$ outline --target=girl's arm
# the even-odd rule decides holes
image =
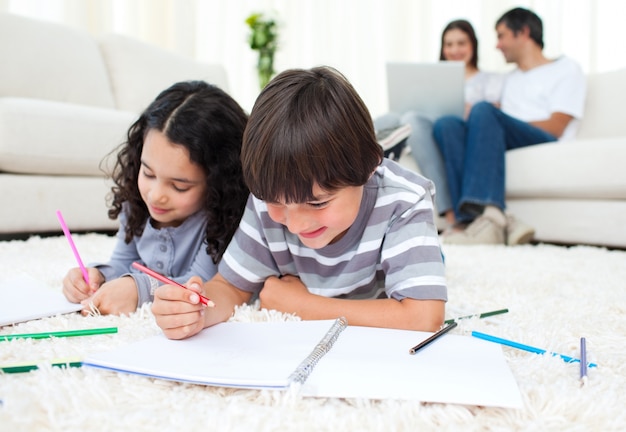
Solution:
[[[127,219],[126,215],[123,211],[119,216],[120,225],[116,235],[116,243],[114,249],[108,262],[104,263],[90,263],[89,267],[94,267],[98,269],[107,282],[128,273],[132,262],[140,259],[135,238],[129,243],[125,243],[125,232]]]
[[[70,269],[65,277],[63,281],[63,291],[66,297],[69,301],[77,303],[82,302],[94,295],[107,280],[112,280],[127,272],[129,263],[138,258],[136,246],[134,241],[129,244],[124,243],[125,218],[120,216],[120,227],[116,235],[117,241],[113,253],[108,263],[88,263],[87,268],[89,279],[89,286],[85,281],[81,272],[76,268]]]

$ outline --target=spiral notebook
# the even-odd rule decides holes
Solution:
[[[329,350],[346,325],[344,320],[330,321],[311,321],[309,325],[299,322],[237,323],[222,323],[208,328],[191,338],[182,340],[170,340],[160,335],[111,351],[90,356],[83,361],[83,365],[93,366],[161,378],[207,385],[261,389],[284,389],[297,382],[302,383],[322,356]]]
[[[239,388],[284,390],[292,388],[305,397],[325,397],[409,400],[518,408],[522,406],[519,390],[499,345],[467,336],[448,334],[415,355],[408,354],[410,348],[428,337],[432,333],[351,326],[340,320],[273,322],[228,322],[213,326],[188,339],[175,341],[160,335],[104,352],[90,355],[83,361],[83,365],[156,378],[207,385]]]

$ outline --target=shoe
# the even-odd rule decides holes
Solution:
[[[384,157],[397,161],[398,161],[407,143],[407,139],[411,132],[411,126],[408,124],[399,125],[399,126],[383,129],[376,132],[376,139],[383,149]]]
[[[462,231],[455,231],[442,235],[442,242],[445,244],[470,245],[477,244],[485,244],[504,245],[506,238],[506,217],[499,209],[487,207],[483,213],[471,223]]]
[[[534,237],[535,231],[533,227],[514,217],[511,213],[506,213],[507,221],[507,225],[506,229],[507,239],[507,245],[511,246],[529,243]]]

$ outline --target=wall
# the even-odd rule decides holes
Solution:
[[[280,24],[280,48],[276,57],[277,70],[326,64],[336,67],[349,78],[375,115],[381,114],[387,109],[384,65],[386,61],[435,61],[438,56],[440,32],[448,21],[459,18],[469,19],[475,27],[479,38],[480,67],[490,70],[508,70],[496,46],[494,23],[503,12],[515,6],[529,7],[537,12],[544,21],[545,52],[549,56],[568,55],[578,60],[587,73],[626,67],[626,57],[621,55],[620,21],[626,14],[626,3],[621,0],[545,0],[525,1],[493,0],[90,0],[0,0],[0,10],[66,24],[98,35],[109,32],[126,34],[202,61],[222,63],[227,67],[230,83],[230,93],[249,111],[258,92],[255,69],[256,54],[247,47],[248,29],[244,19],[252,12],[272,12]]]

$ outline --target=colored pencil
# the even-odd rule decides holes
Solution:
[[[46,361],[37,362],[25,363],[14,364],[0,365],[0,372],[7,373],[23,373],[38,369],[40,364],[46,363]],[[66,368],[73,367],[82,367],[82,362],[78,359],[69,359],[65,360],[53,360],[50,364],[51,366],[56,367]]]
[[[457,320],[471,318],[478,316],[480,318],[484,318],[500,314],[508,313],[510,311],[507,309],[500,309],[502,310],[497,310],[483,313],[479,314],[469,315],[456,318],[447,320],[445,322],[446,324],[450,324],[455,321]]]
[[[52,332],[31,333],[23,334],[0,335],[0,341],[10,341],[16,339],[42,339],[56,337],[69,337],[84,336],[117,333],[119,329],[116,327],[108,327],[104,328],[99,328],[79,330],[75,330]]]
[[[459,324],[454,322],[449,324],[438,331],[428,338],[418,344],[409,350],[409,354],[414,354],[419,350],[425,347],[454,328]]]
[[[132,262],[132,266],[137,269],[162,282],[166,284],[174,285],[180,287],[184,289],[190,289],[185,286],[162,275],[136,262]],[[199,296],[201,303],[205,305],[210,307],[214,307],[216,305],[213,301],[199,293],[195,293]]]
[[[581,385],[586,385],[587,381],[587,367],[586,344],[586,340],[583,336],[580,339],[580,373]]]
[[[569,363],[574,362],[580,362],[580,360],[566,355],[556,353],[548,352],[544,349],[538,348],[512,341],[489,335],[475,331],[472,331],[472,336],[485,340],[492,342],[497,343],[522,350],[539,354],[548,354],[554,356],[558,356],[564,361]],[[588,367],[597,367],[597,364],[593,363],[588,363]]]
[[[76,247],[71,234],[67,225],[62,215],[60,210],[57,210],[56,213],[64,234],[68,241],[72,250],[76,260],[81,270],[84,279],[87,284],[89,284],[89,280],[88,273],[86,267],[85,267]]]

